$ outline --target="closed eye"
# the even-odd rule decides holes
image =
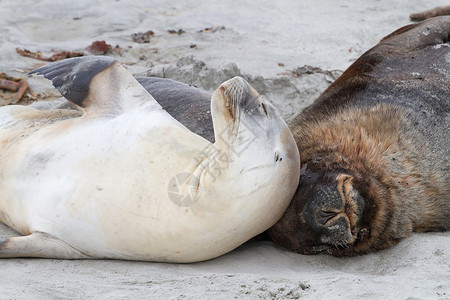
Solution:
[[[337,216],[337,214],[336,212],[320,210],[319,215],[324,225],[325,223],[325,226],[328,222]]]

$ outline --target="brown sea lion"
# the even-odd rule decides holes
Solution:
[[[449,40],[450,17],[440,17],[427,20],[421,23],[403,27],[384,38],[379,44],[365,53],[342,74],[314,103],[303,110],[290,125],[300,151],[302,168],[300,182],[296,193],[289,207],[280,221],[269,230],[269,235],[274,242],[292,251],[305,254],[327,253],[339,256],[363,254],[391,247],[413,232],[444,231],[450,228],[450,48]]]

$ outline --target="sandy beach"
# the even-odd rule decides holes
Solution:
[[[135,75],[172,78],[211,91],[224,81],[236,75],[242,76],[277,107],[287,123],[304,107],[309,104],[355,60],[387,34],[410,23],[409,14],[449,4],[442,0],[421,1],[417,0],[317,1],[198,1],[191,0],[171,1],[64,1],[36,0],[20,1],[0,0],[0,71],[14,77],[26,78],[40,101],[55,101],[61,97],[48,80],[25,73],[46,62],[18,55],[16,47],[49,55],[58,50],[82,51],[94,41],[104,41],[112,47],[108,54],[120,61]],[[326,255],[308,256],[288,252],[268,242],[252,241],[217,259],[193,264],[174,264],[101,260],[0,259],[0,299],[120,299],[139,298],[162,299],[427,299],[450,299],[450,232],[417,234],[400,242],[396,247],[373,254],[350,258],[337,258]],[[148,43],[136,43],[132,34],[154,31]],[[0,223],[0,238],[18,235]],[[12,93],[0,91],[0,101],[7,102],[13,97]],[[33,102],[29,96],[24,96],[23,103]]]

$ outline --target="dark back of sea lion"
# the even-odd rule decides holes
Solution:
[[[310,106],[306,108],[292,123],[292,127],[319,117],[325,117],[342,109],[374,107],[382,103],[404,108],[407,113],[403,116],[408,119],[413,126],[406,129],[414,132],[422,137],[416,139],[426,141],[428,145],[421,145],[428,147],[427,156],[433,156],[431,161],[436,168],[443,167],[450,157],[449,123],[450,99],[450,45],[448,41],[449,37],[445,27],[450,27],[447,20],[435,20],[431,23],[439,23],[443,25],[438,28],[421,24],[407,26],[391,34],[360,58],[331,86]]]
[[[293,251],[308,254],[325,252],[336,255],[352,255],[365,253],[390,247],[413,231],[450,230],[450,91],[450,17],[441,17],[401,28],[385,38],[376,46],[365,53],[311,105],[303,110],[290,125],[299,148],[302,165],[300,185],[284,217],[268,231],[273,241]]]
[[[214,133],[211,112],[211,94],[205,91],[190,85],[169,79],[152,77],[137,77],[137,79],[144,87],[167,112],[186,127],[193,132],[214,143]]]

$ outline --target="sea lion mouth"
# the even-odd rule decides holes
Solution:
[[[325,241],[321,239],[313,241],[306,242],[306,241],[302,243],[295,248],[291,249],[293,252],[306,255],[312,255],[324,253],[334,255],[345,255],[348,249],[353,248],[358,242],[360,240],[358,231],[353,231],[352,229],[351,234],[348,234],[344,237],[333,236]]]
[[[333,243],[309,242],[304,243],[300,245],[296,248],[291,249],[293,252],[305,255],[314,255],[323,253],[338,256],[343,256],[354,253],[352,249],[353,249],[359,244],[367,239],[370,234],[370,228],[356,228],[351,230],[351,236],[346,242],[340,241],[334,241]]]

